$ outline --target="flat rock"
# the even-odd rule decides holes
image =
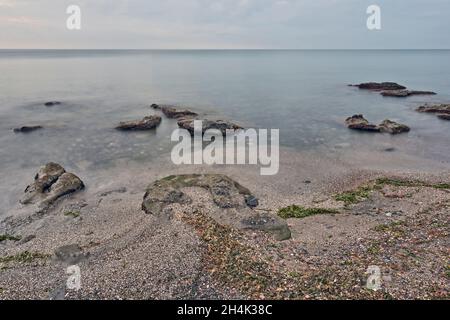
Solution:
[[[42,207],[46,208],[61,197],[83,189],[84,185],[82,181],[75,174],[66,172],[62,166],[56,163],[50,162],[40,168],[34,179],[34,182],[25,188],[25,195],[21,201],[22,204],[33,204],[37,203]]]
[[[383,91],[382,90],[381,95],[391,97],[406,97],[414,95],[436,95],[436,93],[431,91],[423,91],[413,90],[409,90],[403,89],[405,90],[389,90]]]
[[[411,131],[410,130],[410,128],[408,126],[386,119],[377,127],[379,127],[381,132],[386,132],[392,134],[398,134]]]
[[[63,104],[59,101],[48,101],[50,102],[46,102],[44,105],[48,107],[59,105]]]
[[[141,120],[132,121],[120,122],[118,126],[115,128],[118,130],[128,131],[143,130],[150,130],[155,128],[160,124],[162,120],[160,116],[151,115],[153,116],[149,116],[145,117]]]
[[[225,136],[227,130],[242,130],[242,127],[234,123],[228,121],[222,120],[210,120],[204,119],[206,120],[202,120],[202,135],[206,130],[213,129],[219,130]],[[189,118],[187,119],[181,119],[178,121],[178,125],[180,128],[188,130],[193,136],[195,132],[194,123],[194,119]]]
[[[349,129],[363,131],[376,132],[380,132],[380,128],[376,125],[372,124],[360,114],[361,115],[354,115],[350,117],[345,120],[346,124]]]
[[[426,104],[416,109],[418,112],[431,113],[446,114],[450,114],[450,104],[440,104],[430,105]]]
[[[159,110],[168,118],[173,119],[177,119],[190,117],[194,117],[198,116],[198,114],[187,109],[181,110],[173,106],[168,105],[164,105],[152,104],[151,107],[155,109]]]
[[[450,114],[438,114],[437,116],[439,119],[446,120],[450,120]]]
[[[167,212],[166,208],[173,204],[187,205],[192,206],[193,199],[185,193],[184,188],[200,188],[205,190],[209,193],[216,209],[207,210],[207,214],[209,215],[220,224],[227,225],[240,229],[246,229],[261,230],[273,234],[276,239],[283,240],[290,238],[290,231],[285,221],[279,217],[269,214],[261,215],[256,213],[251,208],[257,206],[257,199],[253,196],[249,190],[227,176],[219,174],[188,174],[186,175],[173,175],[156,181],[149,185],[144,196],[142,207],[143,211],[148,214],[159,215],[163,215]]]
[[[384,82],[380,83],[374,82],[370,82],[366,83],[363,83],[355,85],[351,85],[360,88],[358,89],[372,90],[377,91],[398,90],[402,90],[406,89],[406,87],[393,82]]]
[[[24,126],[12,129],[16,133],[27,133],[41,129],[43,129],[43,127],[39,125],[34,125],[36,126]]]

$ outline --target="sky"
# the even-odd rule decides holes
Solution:
[[[97,49],[310,49],[450,49],[450,0],[69,0],[0,0],[0,48]],[[78,5],[81,10],[81,30],[69,30],[66,26],[67,15],[66,10],[69,5]],[[374,3],[381,8],[381,30],[368,30],[366,23],[368,16],[366,9]]]

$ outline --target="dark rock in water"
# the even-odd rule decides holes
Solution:
[[[392,147],[387,147],[389,148],[386,148],[382,151],[387,152],[392,152],[396,151],[396,148]]]
[[[272,216],[265,214],[267,215],[258,215],[254,216],[241,220],[242,228],[243,229],[259,230],[273,233],[276,240],[283,241],[291,238],[291,232],[285,221],[274,216]]]
[[[437,116],[439,119],[446,120],[450,120],[450,114],[438,114]]]
[[[386,90],[388,91],[383,91],[382,90],[381,95],[391,97],[406,97],[414,95],[436,95],[436,93],[435,92],[427,91],[407,90]]]
[[[253,208],[257,207],[259,204],[259,200],[255,197],[252,195],[250,195],[245,197],[245,201],[248,207]]]
[[[51,102],[47,102],[46,101],[45,106],[49,107],[57,105],[61,105],[62,103],[58,101],[49,101]]]
[[[150,108],[151,106],[151,108],[159,110],[160,108],[161,107],[157,104],[151,104]]]
[[[411,131],[410,130],[410,128],[408,126],[386,119],[377,127],[379,127],[381,132],[386,132],[392,134],[398,134]]]
[[[403,86],[393,82],[386,82],[378,83],[374,82],[370,82],[368,83],[363,83],[355,85],[353,85],[359,88],[359,89],[372,90],[376,91],[395,90],[403,90],[407,88]]]
[[[202,120],[202,132],[203,134],[206,130],[213,129],[219,130],[225,136],[227,130],[240,130],[244,128],[231,122],[222,120],[208,120],[204,119],[206,120]],[[194,123],[195,119],[181,119],[178,121],[178,125],[180,128],[188,130],[193,136],[195,132]]]
[[[426,104],[422,106],[421,106],[417,109],[415,109],[419,112],[430,113],[449,114],[450,114],[450,104],[442,104],[430,105]]]
[[[375,125],[370,123],[361,115],[354,115],[354,116],[347,118],[346,121],[348,128],[355,130],[374,132],[385,132],[393,134],[397,134],[410,131],[410,129],[407,125],[400,124],[390,120],[385,120],[379,125]]]
[[[148,130],[156,128],[161,122],[161,120],[162,120],[160,116],[147,116],[141,120],[122,122],[120,122],[116,129],[121,130],[127,131],[140,130]]]
[[[346,119],[346,124],[349,129],[356,130],[374,132],[380,132],[380,128],[377,126],[368,122],[363,116],[364,115],[353,115],[353,116]]]
[[[36,126],[24,126],[12,129],[16,133],[27,133],[41,129],[43,129],[43,127],[38,125]]]
[[[38,203],[45,208],[53,203],[62,196],[73,193],[84,188],[83,182],[75,175],[71,173],[67,173],[63,167],[55,163],[48,163],[40,169],[34,178],[34,182],[25,189],[25,195],[21,201],[22,204]]]
[[[173,204],[187,205],[192,206],[193,199],[184,192],[183,188],[202,188],[210,193],[215,208],[207,209],[207,214],[220,224],[227,225],[241,229],[249,229],[266,231],[274,235],[277,240],[284,240],[290,238],[290,231],[285,221],[277,216],[268,214],[262,215],[256,214],[252,208],[258,205],[258,200],[253,196],[249,190],[227,176],[219,174],[188,174],[186,175],[173,175],[156,181],[149,185],[144,196],[142,207],[143,211],[148,214],[159,215],[168,214],[167,207]]]
[[[189,110],[180,110],[172,106],[160,106],[159,108],[166,117],[172,119],[178,119],[183,118],[194,117],[198,116],[198,114]]]

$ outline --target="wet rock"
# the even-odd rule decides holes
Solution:
[[[59,105],[63,104],[59,101],[48,101],[50,102],[46,102],[44,105],[48,107]]]
[[[244,219],[241,221],[242,229],[260,230],[263,231],[268,232],[273,234],[275,239],[281,241],[286,240],[291,238],[291,232],[285,221],[274,216],[266,215],[255,215],[255,216]]]
[[[144,130],[150,130],[156,128],[161,122],[161,117],[159,116],[152,116],[154,115],[145,117],[141,120],[122,122],[120,122],[116,129],[125,131]]]
[[[228,121],[220,120],[202,120],[202,135],[206,130],[213,129],[219,130],[225,136],[227,130],[239,130],[244,129],[238,125]],[[181,119],[178,121],[178,125],[180,128],[188,130],[193,136],[195,132],[194,123],[194,119]]]
[[[363,115],[359,114],[361,115],[353,115],[353,116],[346,119],[346,124],[349,129],[356,130],[374,132],[380,132],[380,128],[377,126],[373,124],[369,123],[369,121],[364,118]]]
[[[245,201],[248,207],[253,208],[257,207],[259,204],[259,200],[255,197],[252,195],[250,195],[245,197]]]
[[[177,119],[190,117],[194,117],[198,116],[198,114],[189,110],[183,109],[185,110],[180,110],[173,106],[152,104],[151,107],[155,109],[159,110],[168,118],[173,119]]]
[[[363,83],[355,85],[352,85],[358,87],[359,89],[372,90],[377,91],[398,90],[402,90],[406,89],[406,87],[393,82],[384,82],[380,83],[374,82],[370,82],[366,83]]]
[[[383,91],[382,90],[381,95],[391,97],[406,97],[414,95],[436,95],[436,93],[431,91],[426,91],[408,90],[386,90],[388,91]]]
[[[446,114],[450,114],[450,104],[440,104],[430,105],[426,104],[416,109],[419,112],[429,113]]]
[[[62,166],[56,163],[50,162],[39,169],[39,170],[34,179],[34,182],[25,188],[25,195],[21,201],[22,204],[32,204],[37,203],[44,207],[47,207],[61,197],[68,194],[73,193],[84,188],[83,182],[74,174],[66,172]]]
[[[438,114],[437,116],[439,119],[446,120],[450,120],[450,114]]]
[[[41,129],[43,129],[43,127],[39,125],[35,125],[37,126],[24,126],[12,129],[16,133],[27,133]]]
[[[408,126],[386,119],[379,125],[379,128],[381,132],[386,132],[392,134],[398,134],[411,131],[410,130],[410,128]]]

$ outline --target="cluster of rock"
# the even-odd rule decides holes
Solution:
[[[283,240],[290,238],[291,234],[285,220],[273,215],[267,213],[263,214],[256,213],[252,208],[258,206],[258,200],[249,190],[227,176],[219,174],[188,174],[184,175],[173,175],[156,181],[149,185],[144,196],[142,207],[143,211],[148,214],[171,216],[171,206],[175,204],[182,205],[191,205],[194,200],[183,191],[187,188],[200,188],[208,191],[212,198],[213,202],[219,211],[218,214],[214,208],[207,210],[209,215],[219,223],[231,226],[240,229],[262,230],[273,234],[276,239]]]
[[[355,85],[349,85],[354,86],[364,90],[368,90],[380,92],[382,96],[395,97],[406,97],[414,95],[435,95],[436,93],[431,91],[409,90],[405,86],[392,82],[384,82],[380,83],[374,82],[367,83],[363,83]]]
[[[151,116],[147,116],[145,117],[141,120],[136,120],[132,121],[120,122],[118,126],[116,126],[116,129],[126,131],[147,130],[155,129],[161,122],[162,120],[160,116],[157,116],[153,115]]]
[[[438,118],[442,119],[443,120],[450,120],[450,104],[444,104],[428,105],[426,104],[416,109],[419,112],[436,114]]]
[[[25,194],[20,202],[23,204],[37,204],[44,209],[52,204],[61,197],[75,192],[84,189],[84,184],[81,179],[76,176],[75,174],[67,172],[62,166],[56,163],[50,162],[40,168],[36,175],[35,174],[34,182],[25,188]]]
[[[372,132],[380,132],[394,134],[398,134],[411,131],[408,126],[386,119],[381,124],[377,125],[371,123],[366,119],[365,119],[363,115],[359,114],[360,115],[354,115],[346,119],[346,124],[349,129]]]

